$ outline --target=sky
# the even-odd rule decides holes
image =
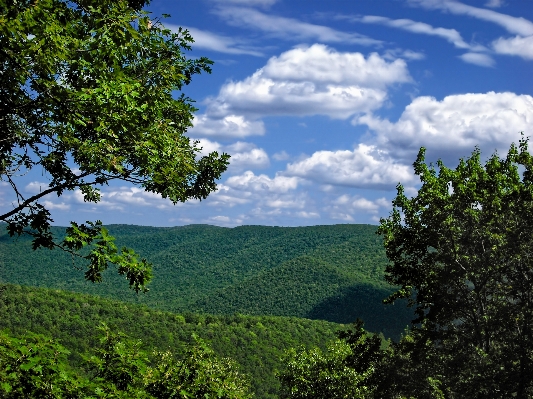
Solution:
[[[388,216],[398,183],[404,185],[407,195],[415,196],[420,184],[411,167],[421,146],[427,147],[426,161],[435,163],[439,158],[452,167],[479,147],[486,158],[496,151],[502,155],[523,135],[533,136],[533,1],[529,0],[469,0],[464,2],[440,0],[153,0],[147,8],[153,17],[170,14],[163,22],[169,29],[187,28],[195,40],[190,57],[206,56],[214,61],[212,74],[196,75],[183,92],[197,102],[194,126],[186,134],[200,141],[204,153],[215,151],[231,154],[230,166],[218,182],[218,190],[205,200],[176,204],[134,186],[116,184],[102,188],[102,200],[99,204],[84,203],[79,191],[44,198],[43,204],[51,209],[55,224],[67,225],[69,221],[102,220],[106,224],[117,223],[160,226],[207,224],[229,227],[244,225],[300,226],[348,223],[379,223],[379,218]],[[29,176],[23,191],[29,195],[46,185],[44,176]],[[6,203],[6,186],[0,188],[0,201]]]

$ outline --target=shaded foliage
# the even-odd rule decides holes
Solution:
[[[527,140],[522,140],[518,147],[512,145],[506,157],[502,158],[495,154],[482,164],[480,150],[475,150],[470,158],[461,160],[455,169],[447,168],[440,160],[436,166],[426,165],[423,148],[413,166],[423,185],[415,198],[407,198],[401,185],[393,202],[394,208],[389,218],[382,220],[379,232],[383,235],[387,255],[392,263],[387,268],[387,281],[401,288],[389,299],[407,298],[416,311],[419,326],[415,326],[411,335],[412,343],[404,347],[403,353],[421,365],[415,374],[417,379],[439,383],[446,398],[527,398],[533,395],[533,259],[531,249],[533,245],[533,157],[529,154]]]

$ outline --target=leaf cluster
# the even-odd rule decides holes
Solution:
[[[68,0],[0,0],[0,179],[11,186],[16,203],[13,208],[0,216],[0,220],[7,222],[10,235],[28,234],[33,237],[33,247],[60,248],[73,253],[72,246],[54,240],[50,230],[51,214],[42,200],[46,195],[77,191],[85,202],[99,202],[100,196],[99,187],[116,180],[131,183],[176,202],[204,198],[216,188],[215,181],[227,167],[229,155],[214,152],[201,157],[197,142],[189,139],[184,133],[192,124],[194,108],[190,99],[184,95],[176,96],[195,74],[211,71],[211,61],[205,58],[187,59],[184,54],[194,40],[184,28],[173,33],[140,9],[146,1]],[[135,290],[143,290],[150,275],[130,268],[135,257],[130,251],[121,255],[111,252],[106,255],[106,262],[117,262]],[[48,180],[48,186],[28,197],[20,188],[19,177],[38,169]],[[87,258],[90,270],[87,276],[92,281],[98,281],[103,257],[96,255],[108,248],[105,244],[94,252],[95,256]],[[93,230],[95,235],[105,235],[97,224],[89,224],[81,228]],[[147,269],[146,262],[137,269]]]

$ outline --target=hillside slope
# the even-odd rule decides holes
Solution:
[[[279,385],[274,372],[284,366],[280,359],[286,350],[292,348],[318,346],[324,348],[326,343],[335,338],[335,332],[342,326],[332,323],[294,318],[265,316],[204,316],[192,314],[182,315],[150,309],[141,305],[128,304],[98,297],[56,290],[0,284],[0,330],[7,330],[18,337],[30,331],[60,340],[61,344],[72,352],[70,360],[73,365],[80,365],[83,355],[96,345],[99,335],[96,327],[103,321],[114,330],[123,332],[133,338],[142,340],[148,353],[156,349],[162,351],[169,349],[177,355],[183,352],[185,345],[192,342],[192,335],[195,334],[206,341],[220,357],[229,357],[235,360],[250,377],[257,399],[276,398]]]
[[[294,316],[348,323],[359,317],[366,321],[370,331],[384,331],[387,336],[397,337],[412,318],[401,306],[385,307],[380,302],[391,290],[382,278],[386,260],[380,237],[375,235],[376,225],[341,225],[286,228],[259,226],[245,226],[230,228],[201,225],[167,228],[113,225],[108,228],[116,237],[118,246],[127,245],[154,263],[154,278],[148,294],[138,295],[127,289],[127,284],[111,271],[107,272],[103,284],[91,284],[83,281],[83,272],[75,268],[84,266],[61,251],[40,250],[34,253],[27,238],[14,240],[1,233],[0,238],[0,282],[64,289],[71,291],[89,293],[130,302],[145,304],[153,308],[171,311],[191,311],[224,314],[241,313],[245,314]]]

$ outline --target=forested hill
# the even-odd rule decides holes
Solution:
[[[104,321],[113,331],[125,333],[132,338],[140,339],[146,352],[170,350],[178,356],[193,342],[193,335],[199,336],[221,357],[229,357],[237,362],[241,371],[249,376],[257,399],[276,399],[280,383],[275,377],[275,371],[284,368],[282,357],[289,348],[312,347],[316,346],[324,348],[327,342],[334,339],[336,331],[346,327],[339,324],[295,318],[264,316],[212,316],[187,313],[182,315],[150,309],[141,305],[128,304],[98,297],[55,290],[0,284],[0,330],[6,330],[15,336],[21,336],[31,331],[56,339],[70,351],[70,364],[80,367],[84,359],[98,343],[101,333],[97,328]]]
[[[391,291],[383,279],[383,270],[387,262],[380,237],[375,234],[376,225],[342,225],[287,228],[283,227],[248,226],[225,228],[203,225],[163,228],[122,225],[110,225],[109,230],[116,237],[118,245],[131,247],[154,264],[154,278],[148,294],[135,295],[112,269],[105,274],[103,284],[93,284],[83,281],[83,263],[60,251],[39,250],[32,252],[29,238],[12,239],[4,232],[0,233],[0,282],[65,289],[70,291],[90,293],[131,302],[143,303],[153,308],[172,311],[206,312],[216,314],[244,314],[293,316],[347,323],[361,317],[370,331],[381,331],[387,336],[397,337],[412,318],[402,306],[383,306],[380,301]],[[60,227],[54,233],[60,234]]]

